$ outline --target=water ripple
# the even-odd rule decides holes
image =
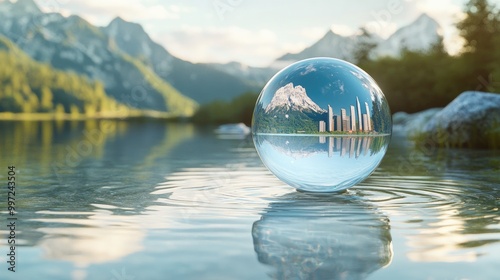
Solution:
[[[165,182],[159,184],[151,194],[161,196],[168,195],[168,203],[179,206],[214,207],[245,208],[250,210],[257,209],[274,197],[290,192],[290,189],[274,177],[264,167],[254,167],[238,168],[230,167],[226,168],[210,167],[205,168],[187,168],[171,174],[167,177]],[[265,196],[261,195],[265,192]]]

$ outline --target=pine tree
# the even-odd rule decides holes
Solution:
[[[471,77],[476,84],[478,80],[484,83],[490,83],[491,75],[495,66],[495,60],[496,46],[495,42],[499,36],[500,32],[499,27],[499,16],[494,6],[490,4],[487,0],[469,0],[465,8],[466,17],[456,25],[460,30],[461,35],[465,41],[464,56],[468,61],[470,66],[470,70],[474,77]]]
[[[40,100],[41,111],[45,111],[48,112],[52,110],[53,104],[53,96],[51,90],[47,86],[43,86],[41,89],[41,102]]]
[[[368,62],[370,59],[370,53],[371,53],[373,49],[377,47],[377,45],[373,36],[366,28],[361,28],[360,30],[361,34],[360,41],[354,54],[355,59],[357,64],[362,64]]]

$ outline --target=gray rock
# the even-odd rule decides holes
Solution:
[[[410,137],[413,137],[420,134],[423,130],[426,124],[438,113],[443,109],[441,108],[432,108],[414,114],[410,114],[403,112],[398,112],[393,115],[393,133],[405,134]]]
[[[410,114],[409,114],[405,112],[396,112],[398,113],[394,113],[392,117],[393,125],[393,130],[395,126],[396,127],[399,129],[400,126],[404,126],[407,122],[409,119]]]
[[[425,141],[425,144],[433,146],[450,147],[489,148],[500,148],[500,94],[467,91],[460,95],[442,110],[431,117],[423,128],[421,132],[417,133],[417,139]]]

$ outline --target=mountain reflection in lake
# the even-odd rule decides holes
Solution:
[[[0,122],[0,170],[0,181],[6,182],[7,166],[15,165],[17,172],[16,204],[18,212],[19,231],[16,237],[17,270],[14,274],[7,270],[7,229],[0,228],[0,279],[101,280],[144,279],[372,279],[497,279],[499,274],[500,253],[499,180],[500,155],[496,151],[433,150],[413,145],[404,138],[393,138],[382,163],[369,178],[342,194],[314,195],[301,193],[280,181],[263,166],[251,140],[218,140],[211,127],[198,127],[188,124],[109,120],[93,120],[82,122]],[[341,139],[325,137],[296,137],[300,145],[290,147],[295,142],[272,139],[259,142],[291,162],[319,157],[323,160],[340,161],[346,166],[379,157],[384,139],[345,136]]]
[[[390,139],[390,135],[376,136],[321,136],[266,134],[256,134],[255,139],[256,146],[264,163],[279,179],[296,188],[316,192],[329,192],[341,190],[354,185],[366,179],[381,161],[387,148]]]

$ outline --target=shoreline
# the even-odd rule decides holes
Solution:
[[[187,119],[190,117],[175,115],[170,113],[156,112],[144,112],[121,114],[112,113],[108,114],[96,114],[91,116],[79,114],[80,115],[47,113],[20,113],[0,112],[0,121],[75,121],[98,120],[127,120],[140,119],[163,120],[172,121],[182,119]]]
[[[332,137],[330,136],[337,137],[383,137],[390,136],[392,135],[387,133],[371,134],[290,134],[270,133],[257,133],[253,135],[272,136],[319,136]]]

